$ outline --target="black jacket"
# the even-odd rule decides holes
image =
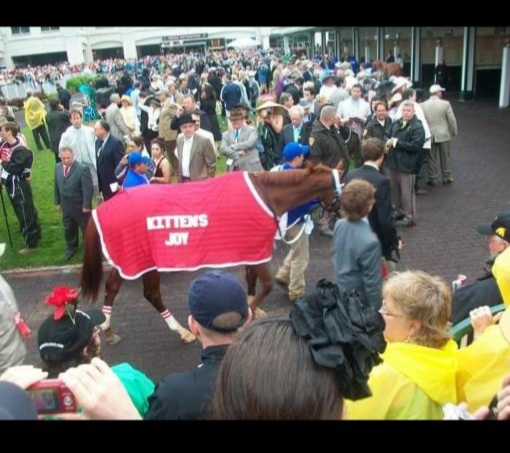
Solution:
[[[336,167],[343,157],[348,166],[348,154],[347,145],[340,135],[337,129],[333,126],[329,129],[322,124],[318,118],[313,125],[310,140],[311,149],[309,157],[310,162],[314,165],[322,162],[324,164],[332,168]]]
[[[348,172],[345,178],[345,184],[355,179],[361,179],[370,183],[376,188],[375,198],[376,202],[368,217],[369,222],[372,229],[377,236],[380,242],[383,256],[387,259],[394,261],[399,261],[398,242],[399,238],[393,217],[393,207],[391,199],[390,183],[388,178],[382,174],[373,167],[369,165],[364,165]]]
[[[149,399],[149,410],[145,416],[146,420],[193,420],[209,418],[210,406],[218,369],[222,359],[228,349],[228,345],[206,347],[201,353],[202,366],[191,371],[171,374],[162,379]]]
[[[412,120],[403,127],[403,121],[399,120],[392,123],[384,139],[394,138],[398,139],[396,147],[391,149],[388,154],[387,161],[389,169],[405,173],[414,173],[417,162],[421,154],[425,140],[425,132],[422,123],[414,116]]]

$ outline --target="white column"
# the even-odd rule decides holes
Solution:
[[[398,44],[399,43],[395,43],[394,47],[393,48],[393,54],[396,60],[397,57],[400,53],[400,48]]]
[[[71,65],[75,65],[84,63],[83,46],[83,39],[80,37],[67,37],[66,42],[67,59]]]
[[[368,40],[365,44],[364,50],[364,54],[366,63],[369,63],[370,61],[370,46]]]
[[[283,37],[284,41],[284,50],[285,54],[290,54],[289,39],[288,35]]]
[[[421,81],[421,27],[412,27],[411,30],[411,80],[415,86],[419,86],[419,82]]]
[[[441,40],[438,40],[436,44],[435,53],[435,66],[437,67],[443,58],[444,49],[442,44]]]
[[[359,29],[353,27],[352,41],[353,43],[353,50],[352,54],[358,62],[360,57],[359,52]]]
[[[506,45],[503,49],[502,70],[501,77],[500,94],[499,103],[499,107],[508,107],[510,98],[510,42],[507,41]]]
[[[137,51],[135,41],[133,35],[129,33],[122,33],[122,38],[124,58],[127,59],[136,59],[137,57]]]
[[[377,27],[377,59],[384,60],[385,60],[384,46],[385,42],[385,38],[384,27]]]
[[[268,36],[262,36],[262,48],[266,50],[270,48],[270,37]]]
[[[474,96],[474,78],[475,56],[476,27],[464,27],[463,48],[463,59],[462,68],[461,85],[460,100],[471,100]]]

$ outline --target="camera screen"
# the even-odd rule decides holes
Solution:
[[[37,412],[53,412],[57,411],[58,407],[58,403],[56,393],[51,389],[38,389],[36,390],[29,390],[28,393],[35,407]]]

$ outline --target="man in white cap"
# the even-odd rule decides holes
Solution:
[[[437,84],[433,84],[429,90],[431,95],[429,99],[422,104],[426,119],[431,131],[432,141],[430,153],[428,161],[428,169],[429,179],[426,184],[436,186],[437,172],[437,156],[439,155],[443,184],[452,184],[454,180],[451,175],[450,164],[450,142],[452,137],[457,135],[457,122],[450,102],[442,99],[444,88]]]

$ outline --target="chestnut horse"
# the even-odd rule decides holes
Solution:
[[[275,217],[274,231],[277,227],[277,218],[286,212],[312,199],[319,199],[327,206],[332,206],[337,202],[340,185],[339,175],[344,171],[333,170],[320,164],[314,167],[310,164],[303,170],[272,172],[255,172],[249,174],[249,179],[259,196]],[[84,299],[93,300],[97,298],[102,277],[103,269],[101,258],[101,245],[99,233],[95,223],[92,218],[86,228],[84,241],[85,245],[84,258],[81,280],[82,295]],[[182,341],[186,343],[194,341],[195,337],[176,320],[163,304],[160,289],[160,273],[156,270],[149,270],[142,274],[144,296],[162,316],[170,329],[179,333]],[[272,280],[267,261],[261,264],[246,266],[246,273],[250,307],[255,310],[272,289]],[[121,286],[123,279],[117,269],[113,267],[106,282],[106,286],[103,310],[107,320],[101,327],[105,332],[108,344],[116,344],[121,338],[114,333],[110,325],[113,302]],[[261,283],[261,292],[255,295],[255,289],[257,278]],[[121,216],[130,209],[127,205],[125,210],[119,210],[116,215]]]

